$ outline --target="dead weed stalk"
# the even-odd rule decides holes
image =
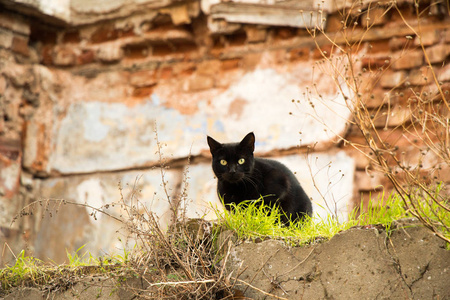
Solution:
[[[163,144],[159,140],[155,129],[157,152],[160,162],[162,186],[172,214],[171,223],[167,231],[162,229],[157,215],[149,209],[147,204],[139,199],[140,192],[138,186],[139,176],[136,180],[129,193],[125,196],[121,183],[119,183],[120,200],[97,208],[85,203],[79,203],[62,199],[45,199],[33,202],[23,208],[13,221],[21,217],[33,215],[37,211],[49,216],[57,213],[61,206],[68,205],[80,206],[92,211],[90,215],[96,220],[98,214],[102,214],[121,223],[126,236],[127,241],[136,245],[125,254],[127,258],[120,261],[116,259],[99,259],[102,266],[110,261],[121,264],[120,272],[109,272],[110,276],[122,278],[125,270],[127,274],[140,278],[142,283],[138,287],[125,281],[122,285],[140,298],[149,299],[220,299],[231,296],[233,286],[236,281],[226,277],[225,266],[229,252],[214,251],[213,243],[215,239],[211,223],[200,219],[187,220],[184,216],[183,202],[187,200],[186,190],[188,172],[184,172],[184,184],[179,197],[172,197],[173,192],[169,189],[165,176],[168,165],[162,152]],[[122,213],[107,211],[113,207],[120,208]],[[65,282],[66,286],[77,283],[77,279],[72,277],[72,283]],[[62,288],[51,287],[47,290],[57,290]],[[52,282],[62,282],[53,280]]]
[[[350,130],[358,129],[362,138],[359,142],[348,138],[348,134],[336,133],[343,143],[362,153],[370,161],[367,172],[380,172],[386,177],[403,200],[405,207],[428,228],[443,240],[450,242],[450,203],[448,185],[444,178],[450,169],[450,107],[448,99],[448,87],[439,81],[436,69],[442,65],[432,63],[422,38],[423,34],[422,23],[431,21],[425,20],[432,11],[443,11],[439,6],[448,6],[448,3],[432,1],[428,4],[414,0],[401,5],[412,7],[414,17],[404,15],[404,11],[395,0],[384,3],[368,1],[355,1],[340,12],[342,29],[335,33],[325,32],[325,20],[321,15],[319,20],[308,29],[322,58],[316,66],[326,72],[334,81],[352,116],[349,125]],[[393,56],[381,62],[365,57],[370,50],[370,41],[376,35],[375,30],[376,19],[395,14],[403,21],[405,28],[400,31],[405,39],[404,47]],[[426,63],[420,70],[423,85],[412,82],[407,78],[390,89],[383,97],[373,92],[385,75],[392,74],[393,65],[417,48],[421,49]],[[319,91],[316,96],[311,89],[306,96],[310,104],[312,98],[318,98],[324,101]],[[380,100],[377,106],[372,105],[376,100]]]

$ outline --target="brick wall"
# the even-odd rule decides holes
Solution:
[[[123,6],[117,9],[107,6],[102,13],[87,15],[80,9],[71,17],[67,14],[50,16],[39,8],[25,9],[0,2],[0,178],[1,236],[16,252],[25,246],[40,257],[63,261],[65,254],[61,249],[76,249],[90,240],[92,252],[119,247],[107,219],[96,223],[89,219],[89,211],[77,207],[67,208],[52,218],[23,218],[9,226],[11,217],[24,205],[41,198],[68,198],[80,203],[94,203],[99,206],[118,199],[117,181],[132,185],[136,177],[142,176],[139,183],[142,199],[152,199],[154,193],[162,194],[159,171],[152,168],[158,164],[154,134],[156,120],[160,140],[168,146],[163,149],[171,166],[167,174],[174,196],[180,191],[187,155],[192,154],[189,216],[198,216],[215,196],[205,135],[209,134],[223,141],[236,141],[249,131],[254,130],[260,142],[256,148],[260,155],[277,157],[297,173],[305,188],[319,203],[321,196],[314,190],[318,185],[323,196],[331,186],[336,192],[329,197],[343,214],[361,201],[391,188],[386,178],[372,170],[367,158],[339,141],[338,134],[355,143],[363,143],[363,135],[347,122],[352,116],[337,103],[330,113],[313,97],[316,112],[302,95],[316,84],[326,99],[339,99],[337,89],[320,66],[321,55],[303,22],[293,23],[297,19],[281,20],[275,15],[267,16],[271,23],[247,24],[245,16],[236,22],[235,8],[224,3],[205,8],[205,2],[178,2],[157,7]],[[405,21],[417,30],[417,22],[412,3],[405,1],[397,9],[386,10],[386,6],[350,12],[354,20],[350,41],[361,41],[358,51],[358,66],[368,107],[377,112],[376,125],[400,146],[413,164],[420,151],[401,126],[409,121],[408,100],[416,92],[435,92],[418,38]],[[449,87],[450,73],[445,61],[450,53],[450,23],[444,7],[440,4],[431,7],[421,20],[421,41],[446,93]],[[325,31],[331,40],[343,46],[345,38],[339,31],[345,23],[336,8],[324,8],[327,21]],[[164,223],[169,221],[168,203],[155,201],[155,208]],[[326,37],[320,35],[315,41],[328,53],[334,51]],[[66,231],[55,231],[55,224],[68,223]],[[447,169],[438,174],[442,180],[449,181]],[[319,121],[308,118],[319,111]],[[61,235],[70,236],[63,241],[57,239]],[[380,76],[379,68],[389,69]],[[325,131],[322,124],[336,132]],[[320,10],[310,7],[315,15]],[[331,160],[331,172],[326,172]]]

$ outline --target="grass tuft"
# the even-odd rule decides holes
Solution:
[[[337,219],[330,215],[326,219],[314,220],[308,217],[301,221],[294,222],[289,226],[283,226],[280,220],[281,212],[277,207],[273,208],[263,204],[262,200],[247,201],[237,204],[231,204],[232,212],[215,210],[219,221],[217,227],[218,230],[230,230],[234,231],[238,239],[278,239],[286,241],[290,245],[302,245],[311,243],[322,240],[328,240],[336,234],[355,226],[381,225],[386,231],[390,231],[393,221],[411,216],[405,208],[402,199],[396,194],[391,194],[385,199],[379,199],[375,202],[370,201],[367,209],[365,211],[362,205],[356,208],[350,213],[347,221],[340,223]],[[383,203],[383,205],[375,204],[377,203]]]

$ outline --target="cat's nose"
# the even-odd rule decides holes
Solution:
[[[230,166],[229,171],[229,173],[234,174],[236,173],[236,167],[234,166]]]

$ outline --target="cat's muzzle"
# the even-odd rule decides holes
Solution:
[[[232,172],[234,173],[228,173],[224,174],[222,178],[229,182],[234,183],[236,183],[242,180],[244,176],[244,174],[242,173],[236,173]]]

